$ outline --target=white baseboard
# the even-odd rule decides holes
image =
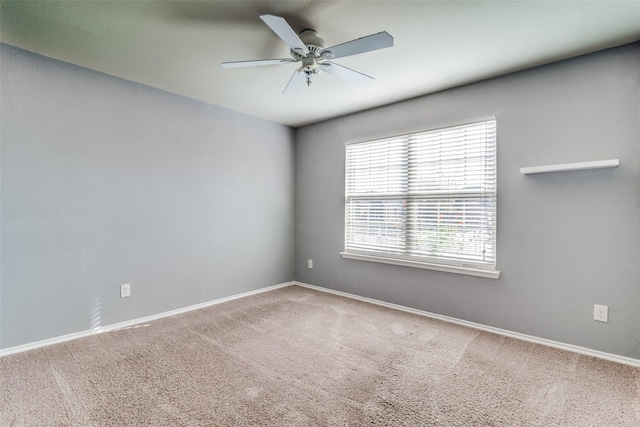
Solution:
[[[546,339],[498,328],[425,311],[399,305],[343,292],[308,284],[306,283],[294,281],[292,284],[311,289],[341,296],[390,308],[436,319],[501,335],[526,341],[551,347],[615,362],[636,367],[640,367],[640,360],[564,343]]]
[[[293,285],[296,282],[286,282],[280,284],[245,292],[227,297],[222,298],[181,308],[148,316],[118,323],[56,337],[0,350],[0,357],[6,356],[51,345],[60,343],[97,334],[121,329],[133,326],[138,324],[150,322],[162,318],[180,314],[233,300]]]
[[[295,285],[319,291],[337,295],[394,309],[440,320],[464,326],[530,342],[607,360],[640,368],[640,360],[573,345],[524,334],[442,315],[369,298],[295,281],[291,281],[210,301],[144,317],[52,338],[0,350],[0,357],[35,349],[97,334],[121,329],[167,317],[180,314],[245,297],[285,287]]]

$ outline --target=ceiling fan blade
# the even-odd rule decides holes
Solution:
[[[321,69],[326,72],[344,80],[360,84],[366,85],[370,84],[375,80],[374,78],[364,74],[334,63],[326,61],[320,65]]]
[[[296,93],[302,84],[305,80],[305,73],[299,70],[296,70],[290,79],[288,83],[283,92],[285,94],[289,94]]]
[[[241,61],[229,62],[225,62],[221,63],[221,67],[226,68],[237,68],[258,66],[271,65],[275,65],[279,64],[295,62],[295,60],[288,58],[284,58],[282,59],[275,59],[257,60]]]
[[[331,59],[339,58],[358,54],[385,48],[392,47],[394,41],[392,36],[386,32],[381,32],[379,33],[357,39],[341,44],[323,49],[320,51],[320,55],[326,52],[331,52],[333,55]]]
[[[289,46],[291,50],[301,54],[307,55],[309,51],[305,44],[301,40],[295,32],[286,21],[284,18],[271,15],[261,15],[260,18]]]

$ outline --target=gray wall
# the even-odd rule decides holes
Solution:
[[[640,359],[640,44],[633,44],[522,72],[298,129],[296,137],[296,280],[518,332]],[[498,144],[498,264],[503,276],[497,280],[344,259],[337,254],[344,248],[344,142],[482,117],[497,116]],[[618,158],[622,164],[616,169],[524,176],[519,173],[519,167]],[[594,303],[609,305],[609,324],[592,321]],[[308,258],[314,259],[314,269],[307,269]]]
[[[5,348],[149,315],[292,280],[294,276],[294,133],[290,128],[208,105],[0,44],[1,74],[1,220],[0,347]],[[132,284],[132,297],[119,299],[119,284]]]
[[[297,280],[519,332],[640,359],[640,44],[630,45],[301,128],[294,134],[289,128],[135,84],[0,44],[0,212],[0,349],[153,314],[290,280]],[[504,274],[496,280],[343,259],[337,253],[343,249],[344,205],[344,142],[490,115],[498,116],[498,267]],[[522,176],[519,167],[620,157],[621,165],[618,169]],[[610,323],[592,321],[593,303],[610,305]],[[120,300],[117,291],[120,283],[132,283],[132,297]],[[314,258],[314,270],[306,269],[306,259]],[[295,231],[294,224],[294,170],[295,174]]]

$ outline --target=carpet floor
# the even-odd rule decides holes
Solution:
[[[290,286],[133,327],[0,358],[0,426],[640,426],[640,369],[530,343],[296,286]]]

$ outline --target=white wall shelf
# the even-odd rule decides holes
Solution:
[[[606,168],[613,168],[619,166],[619,159],[609,159],[611,160],[592,161],[576,163],[571,163],[551,165],[541,166],[524,167],[520,168],[520,173],[525,175],[530,174],[557,172],[582,170]]]

